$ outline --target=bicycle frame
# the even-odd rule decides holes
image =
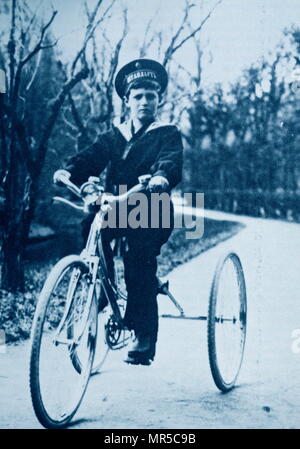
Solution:
[[[104,292],[110,304],[117,322],[120,327],[123,328],[123,322],[117,301],[118,292],[111,280],[108,273],[106,262],[101,239],[101,231],[105,213],[104,206],[100,206],[100,210],[96,214],[90,228],[89,234],[87,240],[86,246],[80,255],[81,255],[83,259],[88,265],[92,274],[92,284],[95,285],[97,273],[102,282],[101,286],[103,286]]]

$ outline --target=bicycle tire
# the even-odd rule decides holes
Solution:
[[[245,278],[241,262],[237,254],[231,252],[220,259],[215,272],[211,288],[210,294],[208,314],[208,325],[207,330],[209,363],[213,379],[217,387],[223,392],[227,392],[233,389],[239,374],[243,358],[246,338],[247,314],[247,302]],[[221,296],[220,291],[222,287],[222,283],[225,284],[229,277],[230,269],[225,274],[225,269],[231,262],[236,278],[236,302],[238,303],[234,308],[233,316],[227,309],[224,316],[220,311],[223,308],[217,303]],[[225,308],[228,308],[229,298],[234,301],[233,284],[230,283],[231,288],[227,288],[227,293],[226,297],[227,301]],[[236,333],[235,342],[229,340],[225,342],[224,332],[224,328],[227,332],[227,338],[231,333]],[[227,366],[222,366],[222,358],[226,359],[231,358],[227,362]],[[225,347],[223,355],[218,345]],[[221,340],[218,334],[223,332]],[[236,360],[233,352],[236,350]],[[231,372],[228,375],[228,366]]]
[[[80,304],[83,314],[79,316],[79,302],[76,298],[79,282],[75,286],[72,293],[72,287],[65,276],[70,271],[76,269],[82,282],[83,288],[90,288],[87,281],[88,267],[80,256],[71,255],[63,258],[53,267],[44,285],[39,297],[32,326],[29,383],[33,407],[36,415],[41,424],[47,428],[63,428],[71,421],[81,403],[89,381],[95,350],[95,342],[97,334],[97,304],[93,297],[90,304]],[[68,339],[68,334],[65,342],[61,336],[64,326],[68,327],[68,322],[74,320],[75,315],[81,333],[78,341],[82,344],[87,356],[87,361],[81,373],[82,377],[74,370],[73,362],[71,363],[70,351],[72,351],[72,345]],[[67,392],[69,386],[72,397],[66,399],[66,410],[63,410],[56,416],[54,411],[50,410],[50,403],[55,393],[59,394]],[[66,382],[62,382],[54,386],[50,393],[44,385],[47,381],[47,375],[51,383],[57,372],[64,377],[68,373],[75,381],[74,391],[69,376]],[[44,377],[42,373],[42,366],[45,361],[52,363],[51,355],[59,351],[60,347],[64,356],[60,358],[58,363],[50,367],[51,372]],[[64,305],[64,296],[60,293],[59,286],[62,281],[61,289],[68,288],[67,292],[71,292],[69,303],[67,298]],[[54,325],[58,330],[61,326],[61,331],[55,335]],[[44,340],[48,346],[48,355],[44,348]],[[86,334],[87,341],[86,346],[82,343]],[[85,296],[85,290],[80,298]],[[68,370],[64,372],[66,365]],[[56,294],[55,287],[58,289]]]
[[[110,349],[106,342],[105,335],[105,326],[109,318],[110,314],[107,307],[102,311],[98,313],[98,326],[97,339],[95,353],[94,361],[91,373],[93,375],[100,373],[103,366],[106,360]],[[101,349],[98,348],[101,346]]]
[[[110,316],[109,309],[110,311],[110,306],[104,308],[104,310],[98,311],[97,320],[97,335],[95,352],[91,375],[94,375],[100,373],[102,367],[108,355],[110,349],[106,342],[105,335],[105,326]],[[76,371],[80,374],[82,370],[82,364],[79,356],[76,349],[70,353],[70,357],[72,361],[74,367]],[[98,303],[96,295],[94,300]],[[70,332],[72,329],[70,327]]]

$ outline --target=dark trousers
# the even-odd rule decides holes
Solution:
[[[154,356],[158,330],[157,280],[156,274],[157,270],[157,257],[160,253],[161,247],[169,238],[174,226],[174,215],[173,206],[171,202],[171,213],[170,226],[166,228],[162,227],[161,219],[158,228],[141,228],[133,229],[129,227],[125,228],[106,228],[102,230],[102,243],[109,273],[112,274],[114,270],[113,265],[113,256],[110,243],[113,239],[126,236],[127,248],[124,257],[125,279],[128,297],[127,300],[127,306],[124,320],[127,327],[135,331],[136,335],[150,335]],[[83,234],[86,238],[93,216],[85,220],[83,228]]]

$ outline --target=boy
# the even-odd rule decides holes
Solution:
[[[86,181],[89,176],[97,176],[109,164],[107,176],[107,190],[117,194],[119,185],[126,185],[128,190],[138,182],[138,177],[145,174],[153,175],[148,185],[148,200],[152,192],[169,192],[181,181],[182,161],[182,140],[178,129],[174,126],[156,121],[158,107],[168,82],[168,76],[163,66],[154,60],[146,59],[139,59],[126,64],[117,74],[115,82],[116,91],[129,109],[129,121],[112,127],[109,131],[101,135],[94,145],[71,158],[66,168],[75,184],[79,185]],[[126,363],[148,365],[154,360],[158,329],[157,284],[157,257],[163,244],[168,240],[173,228],[173,207],[170,201],[171,211],[170,227],[165,228],[160,222],[159,227],[137,228],[107,228],[102,232],[103,244],[110,271],[112,270],[111,261],[111,252],[109,242],[115,237],[126,236],[128,249],[124,257],[125,277],[128,296],[125,320],[127,328],[135,330],[136,342],[128,353]],[[85,233],[87,234],[91,220],[85,220]],[[57,179],[62,170],[58,170],[53,177]]]

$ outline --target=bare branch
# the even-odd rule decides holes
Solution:
[[[187,36],[173,49],[172,54],[174,54],[179,48],[183,46],[185,42],[186,42],[191,38],[193,37],[199,32],[210,17],[213,12],[218,5],[222,3],[222,0],[219,0],[216,4],[207,15],[203,21],[201,23],[199,27],[198,27],[191,33]]]
[[[85,8],[88,19],[87,31],[88,30],[90,29],[96,17],[103,0],[98,0],[97,4],[96,4],[94,9],[91,13],[89,10],[88,5],[86,1],[84,3]]]
[[[57,11],[53,11],[52,15],[49,21],[42,27],[40,37],[38,42],[32,51],[23,59],[19,62],[15,76],[13,86],[13,90],[11,93],[11,99],[12,103],[16,102],[18,95],[22,72],[23,68],[30,59],[36,54],[40,51],[45,49],[50,48],[56,45],[57,41],[53,43],[43,45],[44,38],[47,31],[55,18]]]
[[[71,67],[71,75],[73,75],[75,71],[76,66],[78,62],[84,54],[88,43],[92,37],[96,29],[105,19],[112,7],[116,0],[112,0],[100,19],[95,22],[95,19],[100,6],[101,6],[103,0],[98,0],[98,1],[94,10],[92,13],[89,13],[88,8],[87,11],[88,23],[84,40],[83,44],[81,48],[76,55]]]
[[[65,111],[62,111],[61,116],[64,123],[70,128],[71,128],[72,131],[75,132],[78,130],[76,126],[72,123],[70,121],[66,116]]]
[[[202,71],[202,60],[203,52],[201,48],[200,39],[196,39],[196,38],[195,34],[192,38],[195,46],[197,58],[196,61],[196,65],[197,73],[195,77],[192,77],[195,83],[197,88],[199,88],[201,83]],[[193,31],[192,28],[190,21],[188,21],[188,26],[191,32]]]
[[[157,10],[154,15],[149,21],[146,27],[145,33],[144,36],[144,40],[142,45],[140,49],[139,56],[141,58],[145,57],[147,53],[147,51],[150,47],[154,40],[156,36],[155,37],[155,33],[147,43],[147,38],[153,22],[157,15],[158,11],[159,10]]]
[[[85,0],[83,4],[85,11],[87,17],[89,22],[91,21],[91,14],[86,0]]]
[[[187,98],[191,98],[191,94],[188,92],[186,92],[182,94],[177,96],[172,99],[172,103],[176,104],[182,101],[182,99]]]
[[[124,8],[123,15],[123,30],[121,38],[119,40],[116,45],[114,53],[112,56],[110,64],[110,68],[108,78],[106,84],[109,89],[112,86],[113,80],[118,64],[120,51],[124,40],[128,32],[128,10]]]
[[[219,4],[221,4],[223,0],[218,0],[218,1],[203,20],[197,28],[190,33],[176,45],[175,44],[184,27],[184,25],[187,20],[190,8],[193,6],[188,3],[182,23],[177,32],[172,39],[170,44],[165,54],[165,57],[163,63],[164,67],[168,63],[170,59],[176,51],[182,47],[186,42],[192,38],[198,33],[200,32],[204,25],[208,20],[213,12]]]
[[[38,10],[43,2],[43,0],[40,0],[40,1],[37,6],[33,14],[32,15],[27,27],[24,33],[26,34],[24,35],[28,35],[31,27],[33,24],[37,16],[37,14]]]
[[[73,99],[71,93],[68,96],[71,107],[72,115],[78,130],[79,130],[82,135],[89,141],[90,140],[87,133],[86,128],[84,125],[82,120],[76,107]]]
[[[71,140],[75,142],[77,142],[77,137],[76,137],[70,133],[70,132],[66,130],[65,132],[65,136]]]
[[[88,82],[83,80],[82,82],[82,86],[84,87],[86,91],[88,96],[90,97],[92,95],[93,91],[92,87],[90,87],[88,83],[86,83]]]
[[[85,67],[80,71],[68,81],[64,85],[61,91],[54,101],[52,105],[51,111],[48,119],[45,125],[40,142],[38,146],[38,158],[36,162],[39,168],[43,162],[45,153],[45,147],[47,142],[50,137],[58,115],[61,107],[66,97],[76,84],[88,76],[88,69]]]
[[[173,60],[177,66],[177,67],[183,71],[188,75],[190,79],[193,79],[193,77],[192,73],[188,70],[187,69],[187,68],[182,65],[177,61]]]
[[[92,38],[92,60],[95,67],[97,71],[100,71],[99,62],[97,56],[97,48],[96,44],[95,35],[93,35]]]
[[[105,40],[109,47],[111,51],[113,51],[113,47],[110,40],[108,38],[106,34],[105,30],[103,30],[102,36],[104,40]]]
[[[40,48],[40,50],[51,48],[52,48],[57,45],[58,39],[55,40],[55,41],[49,44],[42,45]]]
[[[162,32],[158,32],[160,33],[157,33],[158,45],[158,53],[159,59],[161,58],[162,48],[163,43],[163,39]]]
[[[57,11],[53,11],[52,15],[50,19],[42,28],[40,38],[34,49],[19,63],[22,67],[39,51],[43,49],[52,47],[57,44],[55,43],[57,42],[47,45],[42,45],[45,35],[46,32],[51,25],[57,13]]]
[[[170,43],[165,53],[164,62],[163,60],[163,65],[166,66],[169,60],[174,52],[174,47],[176,42],[183,30],[189,14],[190,9],[194,6],[187,1],[187,2],[182,21],[179,27],[172,38]]]

